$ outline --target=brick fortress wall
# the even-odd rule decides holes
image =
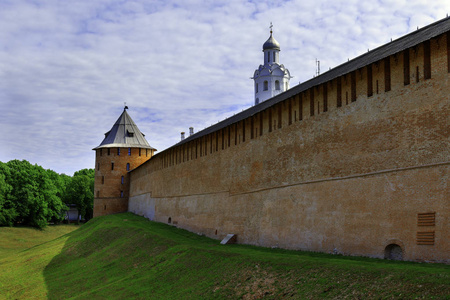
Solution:
[[[416,46],[307,90],[237,123],[182,145],[163,151],[130,173],[130,197],[129,210],[159,222],[167,222],[188,230],[219,239],[230,233],[238,234],[238,242],[258,245],[378,257],[382,258],[392,243],[401,247],[404,259],[419,260],[448,261],[449,237],[449,125],[450,103],[449,99],[450,45],[449,34],[446,33]]]
[[[128,210],[129,187],[129,177],[128,172],[148,160],[153,154],[153,150],[149,149],[131,148],[115,148],[102,148],[96,150],[96,160],[94,189],[94,217],[106,215],[114,213],[125,212]]]

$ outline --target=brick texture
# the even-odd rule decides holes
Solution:
[[[448,66],[448,34],[429,40],[430,61],[427,70],[432,78],[424,79],[424,44],[409,49],[409,67],[405,68],[404,51],[328,82],[325,93],[322,86],[314,87],[251,117],[223,130],[157,154],[139,168],[130,173],[129,210],[159,222],[167,222],[220,240],[230,233],[237,234],[239,243],[385,258],[449,262],[448,251],[450,244],[448,219],[450,142],[449,135],[450,90]],[[418,243],[422,230],[417,224],[418,214],[433,213],[435,217],[433,228],[433,243]],[[104,182],[108,189],[99,188],[102,197],[117,197],[120,186],[115,184],[122,173],[107,171],[112,177]],[[107,167],[112,158],[99,157],[97,152],[97,160]],[[101,169],[96,175],[96,187],[104,174]],[[122,169],[125,162],[121,157],[116,160]],[[96,202],[101,209],[102,202]]]

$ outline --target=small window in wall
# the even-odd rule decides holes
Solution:
[[[111,170],[114,170],[114,163],[112,163],[111,166]]]
[[[139,156],[141,156],[141,149],[139,147]]]
[[[146,149],[146,157],[148,157],[148,149]]]
[[[130,163],[127,163],[126,168],[127,171],[131,170],[130,169]]]
[[[270,62],[270,52],[268,52],[268,58],[267,62]]]
[[[280,90],[280,83],[277,79],[275,82],[275,90]]]
[[[267,91],[268,89],[268,81],[264,81],[264,91]]]
[[[120,156],[120,148],[117,148],[117,155]]]
[[[387,92],[391,90],[391,81],[390,64],[390,57],[388,57],[384,59],[384,66],[385,84],[385,92]]]
[[[110,148],[108,148],[107,150],[107,154],[109,157],[110,153]]]
[[[120,196],[122,199],[124,195],[123,191],[120,191]]]
[[[121,184],[124,184],[124,176],[121,176]]]
[[[341,79],[339,76],[337,79],[337,93],[336,91],[337,97],[337,107],[341,107],[342,105],[342,92]]]
[[[131,148],[128,148],[128,156],[131,156]]]
[[[424,79],[430,79],[431,77],[431,55],[430,46],[430,42],[429,40],[424,42]]]
[[[102,184],[104,184],[104,180],[105,182],[104,177],[104,176],[102,176]]]
[[[351,74],[351,102],[355,102],[356,100],[356,71],[353,71]]]
[[[409,85],[410,83],[410,62],[409,53],[409,49],[405,49],[403,53],[403,60],[404,78],[404,85]]]
[[[168,219],[168,220],[169,225],[172,221],[170,216]]]
[[[448,71],[450,74],[450,31],[447,31],[447,37],[446,35],[447,45],[447,63]]]
[[[258,83],[257,82],[255,87],[256,93],[258,93],[259,87]]]
[[[97,170],[100,170],[100,164],[98,162],[97,166]]]
[[[373,81],[372,70],[372,66],[371,64],[367,66],[367,96],[369,97],[373,96]]]
[[[102,156],[102,149],[100,149],[100,156]]]

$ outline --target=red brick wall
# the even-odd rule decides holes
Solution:
[[[130,170],[134,169],[150,158],[153,154],[153,150],[147,149],[132,148],[129,156],[129,148],[120,148],[120,156],[118,153],[118,147],[112,148],[104,148],[96,150],[95,176],[94,191],[94,217],[98,216],[127,211],[128,207],[129,185],[129,177],[126,164],[130,164]],[[114,163],[114,169],[111,168]]]

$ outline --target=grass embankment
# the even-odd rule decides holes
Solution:
[[[13,298],[45,298],[56,299],[77,298],[81,299],[92,298],[192,299],[233,298],[253,299],[263,297],[278,299],[283,298],[398,298],[406,299],[421,298],[449,299],[450,289],[450,267],[442,264],[422,264],[403,262],[395,262],[363,258],[347,257],[236,245],[221,246],[217,241],[166,225],[151,222],[143,218],[128,213],[98,218],[61,237],[23,251],[13,252],[9,251],[4,258],[0,258],[0,297]]]

